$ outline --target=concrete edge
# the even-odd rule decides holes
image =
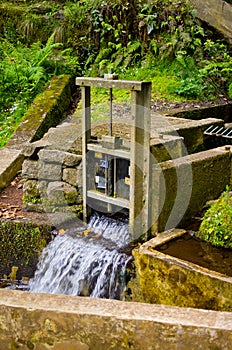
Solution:
[[[32,312],[38,310],[60,312],[82,315],[88,315],[104,317],[109,317],[124,320],[129,319],[151,321],[155,323],[160,323],[172,325],[184,325],[188,326],[232,331],[232,313],[226,312],[188,308],[183,308],[172,306],[120,301],[105,299],[100,299],[85,297],[80,297],[65,295],[58,295],[7,290],[0,290],[0,306],[18,309],[25,309]]]
[[[15,176],[16,176],[17,172],[21,170],[24,157],[21,153],[21,150],[10,149],[6,147],[1,149],[0,150],[0,191],[10,184],[10,183]]]

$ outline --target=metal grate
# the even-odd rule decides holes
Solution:
[[[204,134],[207,135],[221,137],[225,138],[232,139],[232,129],[230,128],[223,127],[219,126],[212,125],[204,131]]]

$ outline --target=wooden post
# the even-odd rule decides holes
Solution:
[[[82,106],[83,110],[82,115],[82,144],[83,166],[83,218],[86,222],[92,209],[87,205],[87,197],[102,201],[107,204],[129,209],[130,242],[136,241],[141,237],[147,241],[152,225],[151,214],[152,210],[151,199],[152,186],[151,185],[151,166],[150,143],[150,111],[151,89],[151,83],[147,82],[116,80],[111,77],[99,78],[76,77],[76,85],[82,86]],[[118,149],[105,149],[102,151],[102,146],[88,144],[91,138],[90,87],[95,86],[105,88],[117,88],[132,91],[132,117],[131,140],[131,151],[127,151]],[[106,194],[97,193],[88,188],[89,185],[87,168],[88,164],[88,156],[87,152],[88,148],[94,150],[99,149],[104,155],[104,152],[111,157],[116,157],[126,159],[130,159],[130,200]],[[116,184],[116,178],[114,178],[114,184]]]
[[[150,193],[151,192],[150,175],[151,172],[150,167],[150,111],[151,89],[151,83],[142,83],[142,91],[132,91],[132,119],[133,123],[131,133],[131,174],[130,197],[130,207],[129,220],[131,241],[134,241],[143,236],[146,241],[148,237],[151,226]]]
[[[90,108],[91,104],[90,91],[90,87],[88,86],[84,86],[80,89],[82,89],[82,158],[83,174],[82,178],[83,184],[83,221],[86,223],[89,215],[90,209],[87,204],[87,194],[88,184],[87,163],[87,144],[91,138],[91,110]]]

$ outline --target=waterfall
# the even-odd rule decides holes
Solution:
[[[114,299],[123,299],[123,293],[125,289],[125,281],[127,265],[132,260],[132,256],[123,252],[123,248],[128,246],[129,235],[128,224],[120,221],[100,216],[95,214],[91,219],[88,227],[91,232],[87,235],[75,233],[70,233],[56,236],[43,251],[39,260],[36,272],[29,284],[29,290],[32,292],[41,292],[46,293],[75,295]]]

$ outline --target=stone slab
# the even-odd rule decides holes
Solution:
[[[15,176],[17,172],[21,169],[24,157],[21,153],[21,150],[18,150],[5,147],[5,148],[0,149],[0,190],[1,190],[8,185]]]
[[[184,350],[195,349],[203,350],[208,349],[216,349],[227,350],[232,348],[232,313],[173,307],[161,305],[151,305],[143,303],[125,302],[82,297],[74,297],[62,295],[53,295],[5,290],[0,290],[0,348],[5,350],[12,349],[12,344],[17,348],[21,348],[21,344],[28,344],[23,349],[67,349],[67,342],[71,342],[69,349],[102,350],[134,349],[167,350],[180,349]]]

